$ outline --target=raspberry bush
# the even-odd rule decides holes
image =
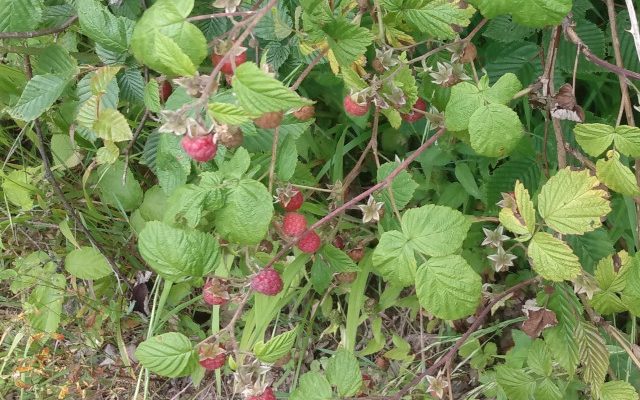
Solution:
[[[640,312],[640,130],[636,125],[640,87],[640,32],[635,1],[627,0],[437,0],[289,1],[191,0],[0,0],[0,126],[2,214],[0,218],[0,398],[79,398],[308,400],[355,399],[565,399],[636,400],[640,386],[637,316]]]

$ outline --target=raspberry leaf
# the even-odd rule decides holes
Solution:
[[[349,397],[358,393],[362,385],[362,375],[360,371],[359,362],[353,353],[345,349],[341,349],[329,360],[326,369],[326,376],[328,380],[337,390],[338,394],[342,397]]]
[[[197,355],[189,339],[182,334],[175,332],[171,332],[149,338],[140,344],[136,350],[135,355],[142,365],[150,371],[161,375],[173,378],[177,377],[188,376],[195,368],[198,362]]]
[[[266,342],[260,341],[255,344],[253,350],[257,358],[261,361],[267,363],[273,363],[280,359],[290,352],[295,342],[297,336],[298,330],[294,329],[295,330],[288,331],[273,337]]]
[[[576,277],[581,271],[579,260],[566,243],[545,232],[538,232],[533,237],[528,248],[528,253],[533,269],[544,278],[554,281],[570,280]]]

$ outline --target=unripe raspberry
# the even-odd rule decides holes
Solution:
[[[262,115],[254,120],[254,124],[260,128],[265,129],[273,129],[279,126],[283,119],[283,111],[277,111],[275,112],[270,112],[262,114]]]
[[[215,155],[217,151],[217,146],[213,140],[213,135],[208,135],[192,137],[187,134],[182,137],[181,144],[186,153],[193,159],[200,162],[205,162],[211,160]]]
[[[426,111],[426,103],[420,98],[418,98],[418,99],[414,105],[413,104],[412,111],[410,113],[404,114],[401,115],[402,119],[410,123],[412,123],[419,120],[424,117],[424,113],[417,112],[413,109],[416,109],[422,111]]]
[[[363,104],[359,104],[350,97],[352,96],[346,96],[344,99],[344,108],[346,113],[353,116],[364,116],[368,112],[369,108],[369,104],[367,103]]]
[[[294,112],[293,111],[293,116],[299,120],[302,121],[306,121],[314,117],[315,113],[315,107],[312,105],[307,105]]]
[[[305,235],[298,241],[297,246],[300,250],[306,253],[313,254],[319,249],[321,244],[321,240],[317,233],[311,231]]]
[[[281,291],[283,287],[283,283],[281,278],[278,272],[274,268],[268,267],[270,268],[265,268],[260,271],[252,278],[251,283],[251,287],[257,292],[270,296],[276,295]]]
[[[199,362],[201,366],[208,370],[213,370],[221,368],[226,363],[227,354],[223,346],[214,344],[205,344],[200,346],[199,351]]]
[[[305,217],[301,214],[292,212],[285,215],[283,221],[283,226],[282,226],[284,234],[290,237],[297,237],[305,231],[307,227],[307,222]]]
[[[231,56],[227,60],[225,60],[220,70],[220,71],[224,73],[228,76],[234,75],[234,67],[231,61]],[[240,65],[246,62],[247,56],[246,51],[245,51],[233,57],[236,69]],[[224,57],[224,54],[213,53],[211,57],[213,65],[216,66],[221,62]]]

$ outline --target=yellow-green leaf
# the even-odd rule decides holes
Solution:
[[[632,196],[636,196],[640,195],[640,188],[632,171],[620,161],[620,155],[616,151],[610,150],[607,154],[608,160],[601,159],[596,162],[596,177],[611,189],[622,194]]]
[[[533,237],[528,248],[528,253],[533,269],[544,278],[549,280],[556,281],[570,280],[575,278],[581,271],[580,263],[578,258],[567,244],[561,240],[554,237],[550,234],[545,232],[538,232]]]
[[[130,140],[132,137],[132,131],[125,117],[118,110],[112,109],[106,109],[101,111],[98,118],[93,125],[93,129],[97,136],[103,139],[115,142]]]

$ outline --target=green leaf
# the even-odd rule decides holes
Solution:
[[[271,196],[264,185],[257,181],[249,179],[242,179],[234,186],[228,189],[226,196],[226,203],[218,212],[215,220],[218,233],[223,237],[233,243],[244,244],[257,244],[263,239],[267,232],[273,215],[273,205]]]
[[[549,349],[544,341],[540,339],[537,339],[531,343],[527,359],[527,364],[534,373],[546,377],[551,376],[552,371],[553,361]]]
[[[358,271],[359,267],[355,263],[345,252],[337,248],[331,244],[326,244],[321,247],[318,254],[324,259],[332,271],[336,272],[347,272]]]
[[[115,77],[117,73],[121,70],[121,66],[106,66],[97,69],[94,74],[91,75],[90,82],[90,87],[92,95],[101,95],[107,93],[111,82]]]
[[[36,189],[32,184],[33,177],[27,170],[15,170],[3,177],[1,188],[3,189],[3,194],[9,202],[18,206],[24,211],[28,211],[32,209],[34,205],[33,199]]]
[[[414,284],[417,265],[414,255],[414,249],[406,237],[401,232],[395,231],[390,231],[382,234],[374,252],[372,260],[376,272],[388,280],[403,286],[408,286]]]
[[[623,125],[614,128],[613,126],[595,123],[597,124],[578,124],[574,129],[575,136],[577,141],[584,150],[590,155],[596,157],[600,155],[614,142],[615,148],[618,152],[634,157],[640,157],[640,128]]]
[[[166,193],[170,193],[177,187],[185,183],[191,170],[191,161],[185,153],[180,144],[180,137],[170,134],[154,132],[148,137],[145,147],[143,161],[147,165],[153,170],[158,178],[159,184]]]
[[[0,32],[22,32],[35,30],[39,24],[42,18],[42,1],[38,0],[0,0]]]
[[[422,207],[408,210],[403,214],[401,223],[403,232],[408,240],[416,250],[430,256],[443,256],[452,254],[460,249],[470,227],[470,223],[466,217],[461,213],[448,207],[432,205],[427,205]]]
[[[503,157],[510,154],[515,148],[524,134],[524,130],[518,115],[507,106],[500,104],[490,104],[478,108],[473,114],[469,120],[469,133],[472,147],[478,154],[490,157]]]
[[[135,356],[145,368],[154,373],[171,378],[187,376],[192,372],[197,364],[197,355],[193,348],[189,338],[180,333],[175,332],[171,332],[152,337],[139,344],[135,352]]]
[[[638,394],[634,388],[630,383],[623,381],[611,381],[603,384],[600,390],[599,400],[638,400],[639,397]]]
[[[468,82],[462,82],[452,87],[451,92],[450,99],[446,106],[445,115],[445,124],[447,129],[451,131],[463,131],[468,129],[470,119],[476,110],[484,105],[484,100],[478,87]]]
[[[37,75],[28,81],[16,105],[10,111],[11,117],[26,121],[33,121],[50,108],[60,96],[71,79],[67,76],[63,76],[51,74]]]
[[[115,142],[130,140],[133,136],[131,129],[124,115],[115,109],[108,108],[100,111],[98,118],[93,125],[93,130],[99,138],[110,141]]]
[[[522,88],[522,84],[516,75],[512,73],[506,73],[500,77],[496,83],[493,86],[486,90],[485,95],[490,102],[494,104],[501,104],[506,105],[510,103],[515,94],[519,92]]]
[[[573,375],[579,362],[579,345],[576,340],[575,333],[577,326],[579,317],[582,312],[581,304],[571,288],[566,285],[556,285],[554,292],[550,297],[548,304],[548,308],[552,310],[556,315],[558,322],[557,326],[548,328],[543,331],[544,337],[552,353],[554,358],[558,363],[569,375]]]
[[[572,4],[572,0],[470,0],[470,3],[476,5],[486,18],[491,18],[505,14],[511,14],[515,22],[525,26],[537,28],[542,28],[549,25],[559,25],[563,19],[571,10]]]
[[[360,391],[362,384],[362,375],[358,361],[353,353],[344,349],[339,349],[328,362],[326,369],[326,375],[329,383],[337,388],[338,395],[342,397],[350,397],[355,395]]]
[[[212,118],[213,118],[218,122],[222,124],[239,125],[250,120],[252,116],[239,106],[233,104],[223,103],[217,103],[209,103],[208,110]]]
[[[142,217],[147,221],[162,221],[167,205],[168,198],[160,186],[156,185],[147,190],[144,195],[144,200],[139,209]]]
[[[323,29],[327,36],[326,39],[335,58],[342,68],[347,68],[355,61],[366,52],[367,47],[372,43],[373,36],[369,30],[363,27],[356,26],[344,18],[339,18],[325,25]]]
[[[81,154],[78,148],[68,134],[54,134],[51,138],[51,143],[50,143],[53,161],[56,166],[63,165],[68,168],[72,168],[80,164],[83,159]]]
[[[142,202],[143,198],[143,191],[130,169],[127,170],[126,181],[123,185],[123,176],[125,165],[123,161],[118,161],[111,165],[102,165],[97,169],[96,178],[98,179],[97,186],[100,191],[101,200],[107,204],[117,208],[121,208],[125,211],[131,211],[138,207]]]
[[[229,160],[224,162],[220,167],[219,172],[226,178],[239,179],[246,173],[250,166],[251,160],[250,156],[248,152],[245,148],[241,147],[235,151],[233,157]]]
[[[608,160],[601,159],[596,162],[596,175],[598,179],[611,189],[622,194],[630,196],[640,196],[640,188],[632,171],[620,161],[620,154],[614,151],[607,152]]]
[[[498,366],[496,369],[496,378],[497,382],[507,395],[509,400],[527,400],[531,399],[535,388],[535,382],[524,370],[511,368],[504,366]]]
[[[455,167],[454,173],[458,181],[464,188],[468,193],[477,199],[482,199],[482,195],[476,181],[470,168],[467,163],[458,163]]]
[[[286,87],[281,82],[265,73],[255,63],[247,62],[238,67],[235,71],[232,83],[235,94],[242,107],[249,113],[262,114],[268,112],[272,112],[296,108],[312,104],[310,100],[300,97],[297,93]]]
[[[537,400],[564,400],[563,394],[555,383],[549,378],[544,379],[536,382],[536,387],[534,397]]]
[[[538,209],[541,216],[551,228],[562,234],[581,234],[594,230],[602,225],[601,219],[611,211],[606,191],[597,188],[600,184],[597,178],[593,176],[587,170],[577,171],[571,171],[569,167],[559,171],[544,185],[538,198]]]
[[[392,12],[398,12],[400,16],[415,26],[420,32],[424,33],[436,39],[453,39],[457,34],[451,26],[456,25],[462,27],[468,26],[470,22],[470,18],[474,15],[476,10],[472,7],[461,8],[457,3],[444,0],[439,0],[431,1],[426,3],[420,0],[384,0],[385,8]]]
[[[514,192],[516,210],[510,207],[505,207],[500,210],[499,217],[501,223],[509,230],[514,233],[521,235],[525,235],[523,239],[527,240],[534,233],[536,226],[536,219],[534,206],[528,191],[518,179],[515,186]]]
[[[575,253],[579,258],[581,264],[586,271],[592,272],[597,262],[603,258],[614,253],[613,243],[607,232],[604,228],[600,228],[592,232],[589,232],[583,235],[568,235],[566,238],[567,243],[571,246]]]
[[[173,191],[167,200],[162,220],[169,225],[175,227],[181,227],[196,228],[205,216],[222,207],[224,201],[220,188],[204,188],[191,184],[187,184],[178,187]]]
[[[159,275],[168,280],[173,281],[192,276],[200,277],[214,270],[217,265],[219,252],[217,240],[211,235],[195,230],[185,230],[174,228],[162,222],[156,221],[149,221],[139,235],[138,246],[141,256]]]
[[[297,329],[288,331],[273,337],[265,343],[260,341],[255,344],[253,349],[256,356],[259,360],[265,363],[274,363],[289,353],[294,345],[297,335]]]
[[[195,74],[197,68],[207,55],[207,42],[201,30],[186,20],[194,6],[194,0],[158,0],[150,7],[146,11],[136,24],[131,43],[132,51],[136,58],[157,71],[169,75],[190,76]]]
[[[331,386],[325,377],[320,372],[308,372],[301,376],[298,383],[298,387],[291,394],[289,398],[291,400],[332,400],[332,390]]]
[[[28,306],[27,318],[32,328],[37,331],[41,331],[49,333],[57,332],[60,322],[66,284],[65,276],[61,274],[54,274],[46,278],[46,281],[41,281],[37,285],[28,298]]]
[[[408,171],[404,170],[395,177],[390,186],[393,194],[393,198],[395,202],[395,206],[400,210],[404,209],[411,200],[415,191],[418,187],[418,185]],[[377,182],[383,181],[393,170],[399,166],[399,162],[388,162],[380,166],[377,171]],[[391,208],[391,200],[388,191],[386,190],[377,195]]]
[[[460,255],[451,255],[443,257],[433,257],[419,267],[416,276],[416,293],[421,306],[437,317],[446,320],[456,320],[473,314],[480,302],[482,290],[482,279]]]
[[[81,248],[74,250],[67,255],[65,259],[65,269],[72,275],[80,279],[95,280],[105,277],[113,273],[112,269],[104,256],[98,251],[92,247],[81,247]]]
[[[554,281],[571,280],[581,273],[581,269],[580,264],[578,259],[566,243],[545,232],[538,232],[533,237],[528,248],[528,255],[531,261],[532,266],[536,272],[546,279]]]
[[[55,74],[61,76],[69,76],[74,75],[77,71],[77,60],[70,55],[68,50],[61,46],[56,44],[48,44],[33,60],[33,71],[34,75]]]
[[[108,9],[98,2],[94,0],[76,0],[77,7],[80,25],[83,33],[106,49],[121,53],[127,52],[130,37],[132,32],[134,23],[126,18],[114,16]]]
[[[622,296],[622,300],[629,310],[635,314],[640,313],[640,263],[637,257],[634,256],[631,260],[626,276],[626,284]]]
[[[283,181],[289,181],[292,177],[294,173],[298,158],[298,152],[296,146],[296,141],[295,137],[291,135],[287,135],[281,142],[278,147],[276,165],[276,174],[279,179]]]
[[[583,381],[591,385],[592,390],[597,393],[599,389],[604,382],[609,366],[609,352],[602,337],[595,326],[588,322],[584,321],[580,321],[575,332],[576,339],[579,345],[580,359],[583,366],[582,371]]]
[[[143,101],[146,107],[151,111],[157,113],[162,110],[161,102],[160,104],[159,87],[158,82],[154,79],[150,79],[148,83],[144,86],[144,94]]]

